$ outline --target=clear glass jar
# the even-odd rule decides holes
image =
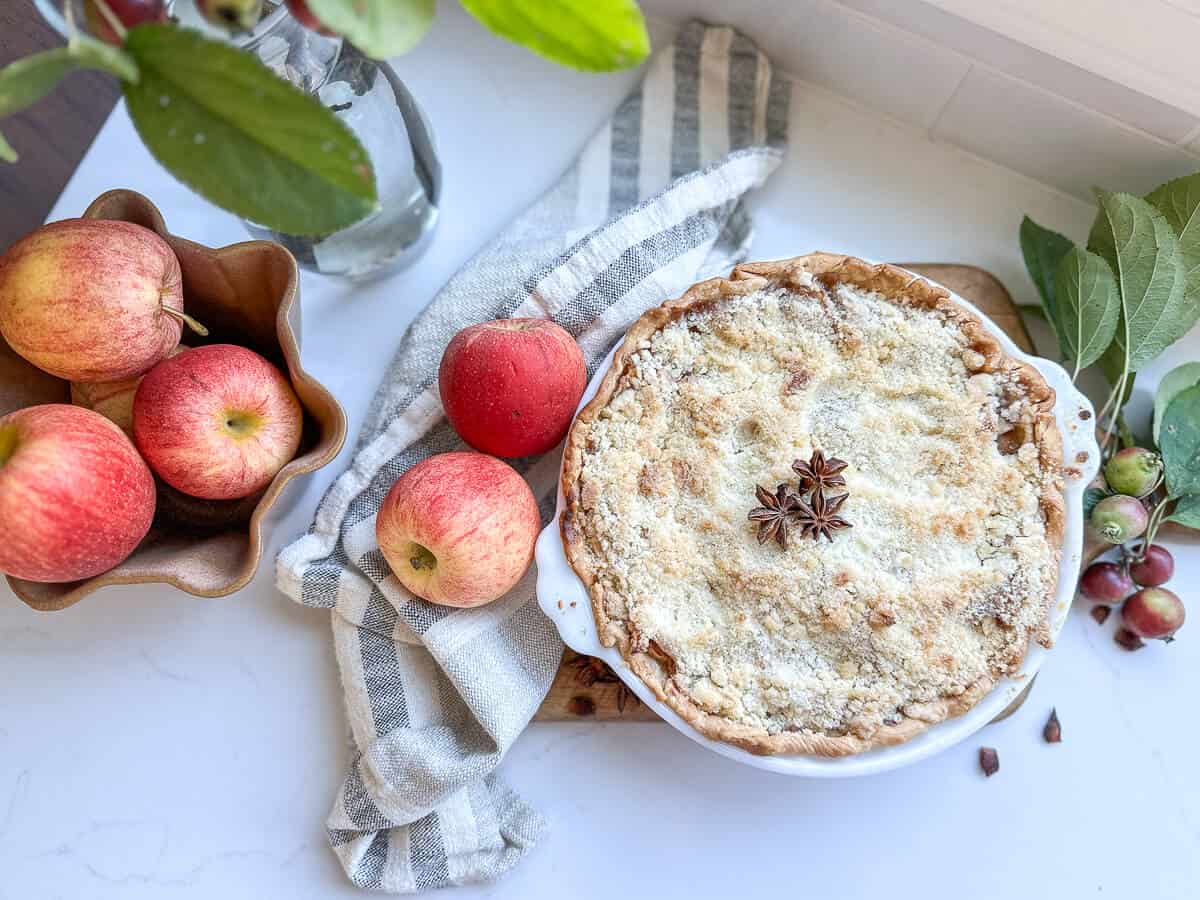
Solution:
[[[365,279],[383,275],[412,263],[424,252],[437,223],[441,189],[441,170],[431,129],[421,109],[389,64],[371,60],[339,38],[325,36],[302,27],[279,0],[266,0],[264,17],[250,33],[232,39],[204,21],[190,0],[168,3],[169,12],[184,26],[197,28],[211,37],[225,39],[253,54],[284,79],[313,95],[336,113],[365,146],[375,169],[380,208],[367,218],[341,231],[319,236],[287,235],[246,220],[246,226],[253,236],[273,240],[288,248],[302,267],[319,273]],[[66,33],[57,0],[33,0],[37,7],[52,25]],[[77,22],[83,22],[81,0],[73,0]]]

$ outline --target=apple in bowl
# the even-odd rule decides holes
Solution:
[[[47,373],[72,382],[114,382],[139,376],[165,357],[179,344],[184,321],[203,334],[205,330],[184,313],[181,267],[169,244],[152,231],[134,223],[87,219],[69,219],[45,225],[18,241],[0,259],[0,333],[16,353]]]
[[[0,572],[29,581],[59,583],[82,580],[103,573],[128,557],[149,531],[155,513],[155,488],[152,474],[126,435],[114,424],[96,412],[64,404],[48,404],[20,409],[0,419]]]
[[[70,397],[72,404],[93,410],[113,422],[132,438],[133,406],[134,398],[143,376],[138,376],[113,382],[73,382],[70,387]],[[170,356],[175,356],[190,348],[181,344],[172,351]]]
[[[530,564],[540,527],[540,516],[536,500],[524,479],[505,462],[485,454],[459,451],[435,455],[414,465],[395,482],[382,504],[376,519],[376,536],[380,549],[400,583],[415,595],[434,603],[456,607],[475,607],[500,598],[518,582]]]
[[[191,496],[209,500],[230,500],[246,497],[266,487],[297,452],[303,427],[303,410],[286,376],[270,362],[250,349],[230,344],[213,344],[192,349],[157,364],[142,380],[133,399],[133,431],[135,443],[154,472],[171,487]]]

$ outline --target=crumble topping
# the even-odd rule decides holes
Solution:
[[[903,304],[845,282],[824,286],[805,273],[790,287],[771,286],[692,309],[647,336],[632,354],[608,401],[584,427],[577,484],[578,510],[572,521],[610,628],[600,636],[609,645],[621,638],[662,665],[662,682],[710,714],[772,735],[791,731],[866,739],[908,715],[920,719],[922,705],[964,695],[972,686],[1014,671],[1043,625],[1057,579],[1058,551],[1041,504],[1045,486],[1059,477],[1039,452],[1025,389],[1013,370],[990,371],[962,327],[939,309]],[[827,542],[793,538],[784,551],[774,541],[759,546],[747,514],[759,485],[789,481],[792,460],[807,459],[815,448],[846,461],[848,498],[838,513],[854,525]]]

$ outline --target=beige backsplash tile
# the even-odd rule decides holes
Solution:
[[[1187,112],[1165,103],[919,0],[837,0],[842,4],[926,38],[942,46],[953,49],[977,62],[1110,116],[1170,143],[1182,142],[1200,122]],[[1187,2],[1200,9],[1200,0],[1174,0],[1178,5]]]
[[[643,4],[648,14],[676,21],[694,17],[740,26],[768,53],[778,66],[793,74],[921,127],[929,127],[968,69],[969,61],[954,51],[827,0],[762,0],[734,4],[712,0],[649,0]]]
[[[1145,194],[1161,182],[1200,170],[1200,159],[1181,149],[1122,125],[1109,118],[1056,95],[998,73],[979,68],[973,69],[942,113],[932,132],[937,139],[951,142],[1080,197],[1089,198],[1093,185]]]

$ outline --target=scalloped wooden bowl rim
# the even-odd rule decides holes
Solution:
[[[231,594],[246,586],[257,572],[263,556],[263,519],[272,508],[283,490],[294,478],[318,470],[332,461],[344,445],[347,429],[346,414],[331,392],[301,367],[299,342],[289,322],[289,314],[297,306],[299,277],[295,259],[287,249],[269,241],[251,240],[214,249],[170,233],[160,211],[148,198],[132,190],[114,189],[96,198],[83,214],[83,218],[102,218],[101,212],[108,207],[122,207],[143,214],[153,230],[173,245],[182,244],[213,257],[234,257],[244,254],[273,254],[286,261],[289,275],[275,314],[275,332],[292,384],[302,383],[307,391],[320,395],[328,405],[325,412],[332,420],[332,428],[319,426],[315,445],[281,468],[259,501],[245,526],[248,545],[241,566],[230,572],[226,582],[214,588],[191,583],[183,576],[167,571],[154,575],[105,573],[79,583],[71,590],[49,600],[32,597],[18,580],[6,575],[11,590],[24,602],[38,611],[55,611],[68,608],[103,587],[134,584],[167,584],[192,595],[202,597],[219,597]],[[302,397],[306,416],[317,419]]]

